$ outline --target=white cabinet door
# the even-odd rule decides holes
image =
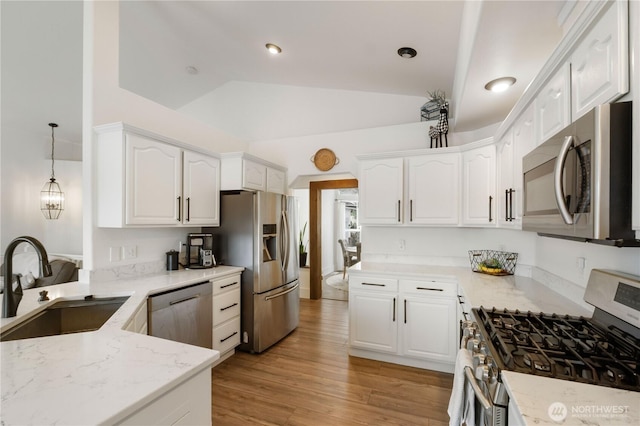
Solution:
[[[456,318],[457,312],[456,302],[455,298],[414,296],[403,296],[402,334],[403,340],[402,355],[442,362],[454,363],[456,355],[456,339],[458,335]]]
[[[351,347],[374,350],[379,352],[396,353],[397,349],[397,293],[349,291],[349,342]]]
[[[513,131],[509,130],[500,141],[497,146],[498,180],[496,207],[498,226],[503,227],[513,227],[514,223],[515,215],[513,211],[514,198],[514,148]]]
[[[265,191],[266,187],[266,173],[267,168],[265,165],[256,163],[247,159],[243,159],[243,176],[242,176],[244,188]]]
[[[576,120],[597,105],[610,102],[629,91],[628,36],[628,7],[627,2],[612,2],[603,16],[587,34],[576,48],[571,57],[571,69],[572,121]]]
[[[463,180],[462,184],[463,192],[463,208],[462,223],[466,225],[487,226],[494,226],[496,222],[495,217],[495,207],[496,203],[495,194],[495,186],[496,154],[495,147],[493,144],[463,152]]]
[[[360,203],[359,220],[360,224],[397,224],[402,223],[403,185],[403,158],[390,158],[392,159],[364,160],[359,163],[359,191]]]
[[[126,184],[126,225],[174,225],[179,223],[179,219],[182,189],[181,152],[180,148],[137,135],[126,133],[126,164],[125,168]]]
[[[561,67],[540,92],[536,98],[536,124],[537,128],[538,144],[543,142],[565,127],[571,122],[570,93],[570,65],[568,61],[564,66]]]
[[[534,110],[531,104],[516,121],[513,128],[513,141],[514,151],[513,174],[513,211],[514,221],[517,227],[521,229],[523,209],[523,177],[522,160],[524,156],[533,150],[536,146],[534,119]]]
[[[437,154],[413,157],[409,157],[408,166],[409,204],[407,210],[408,214],[407,221],[412,224],[428,224],[457,225],[459,221],[460,187],[460,156],[457,152],[450,154]]]
[[[220,170],[220,161],[216,158],[206,156],[195,152],[185,151],[183,167],[184,167],[184,185],[182,218],[182,222],[187,225],[197,225],[218,226],[220,221],[219,214]]]
[[[281,194],[286,194],[286,184],[285,180],[286,176],[284,171],[278,170],[267,166],[266,173],[266,187],[267,192],[271,192]]]

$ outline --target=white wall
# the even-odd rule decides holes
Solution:
[[[335,206],[336,190],[321,190],[322,202],[322,207],[321,211],[322,219],[322,275],[324,276],[336,270],[335,254],[337,249],[337,240],[335,237],[335,228],[336,224],[335,219]]]
[[[531,276],[531,266],[536,264],[535,234],[515,230],[480,228],[413,227],[405,226],[389,227],[363,226],[361,231],[362,245],[362,261],[401,263],[406,264],[440,265],[470,267],[468,250],[482,250],[487,249],[514,252],[518,253],[516,274],[526,276]]]
[[[86,270],[95,271],[110,269],[109,273],[96,272],[92,278],[83,274],[81,279],[111,279],[123,274],[133,274],[152,270],[154,266],[164,266],[164,252],[177,248],[178,241],[186,241],[186,234],[198,228],[184,228],[119,230],[96,228],[94,224],[95,208],[92,162],[100,160],[93,158],[92,145],[94,136],[91,128],[97,125],[120,121],[199,147],[215,152],[247,150],[245,142],[183,114],[169,109],[119,87],[119,1],[104,2],[85,2],[84,17],[84,72],[83,95],[84,106],[83,135],[83,154],[85,182],[83,189],[86,201],[84,205],[84,265]],[[110,262],[109,247],[121,247],[129,245],[137,246],[137,258],[130,261]]]
[[[82,254],[82,194],[80,190],[82,180],[81,163],[77,160],[81,159],[81,130],[82,86],[79,78],[81,74],[82,28],[82,2],[2,2],[1,47],[1,71],[2,79],[0,125],[0,203],[1,207],[0,234],[0,261],[9,242],[18,236],[29,235],[41,241],[49,253]],[[51,175],[51,134],[50,121],[60,125],[55,132],[55,176],[66,197],[66,207],[58,220],[46,220],[40,211],[39,193]]]
[[[341,132],[356,129],[386,126],[394,124],[415,122],[420,120],[420,107],[427,101],[426,97],[387,94],[348,90],[342,90],[237,81],[232,81],[221,86],[215,90],[183,107],[178,110],[248,141],[264,140],[312,135],[327,132]]]

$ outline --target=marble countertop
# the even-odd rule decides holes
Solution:
[[[87,284],[77,282],[26,290],[15,317],[0,319],[0,331],[4,330],[38,312],[58,299],[82,298],[87,295],[102,296],[130,296],[118,311],[97,331],[3,342],[0,343],[1,380],[1,401],[0,424],[111,424],[120,421],[179,384],[208,368],[220,357],[218,351],[175,342],[123,330],[130,318],[145,302],[148,295],[241,272],[244,268],[221,266],[213,269],[175,271],[113,281]],[[48,289],[50,302],[37,302],[39,290]]]
[[[502,376],[510,396],[517,407],[517,425],[588,425],[640,425],[640,393],[513,372],[503,371]],[[349,273],[355,275],[375,274],[397,278],[430,279],[459,284],[468,304],[474,307],[496,308],[526,311],[565,314],[591,317],[594,310],[588,310],[547,287],[530,278],[517,276],[493,276],[472,272],[470,268],[442,266],[392,264],[362,262],[349,268]],[[557,411],[549,411],[551,407]]]

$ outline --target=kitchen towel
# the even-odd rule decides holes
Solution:
[[[470,384],[466,383],[464,369],[467,366],[472,367],[472,359],[470,351],[466,349],[460,349],[457,355],[454,372],[453,387],[447,411],[450,418],[449,426],[459,426],[464,424],[469,425],[475,425],[475,396]]]

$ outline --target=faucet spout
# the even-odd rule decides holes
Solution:
[[[27,236],[21,236],[11,241],[6,249],[4,257],[5,262],[4,267],[4,277],[5,281],[2,308],[2,318],[8,318],[16,316],[18,306],[22,297],[22,286],[18,278],[16,290],[13,290],[13,277],[13,254],[17,246],[21,243],[28,243],[34,248],[39,258],[40,272],[40,276],[51,276],[52,272],[47,253],[44,247],[37,239]]]

